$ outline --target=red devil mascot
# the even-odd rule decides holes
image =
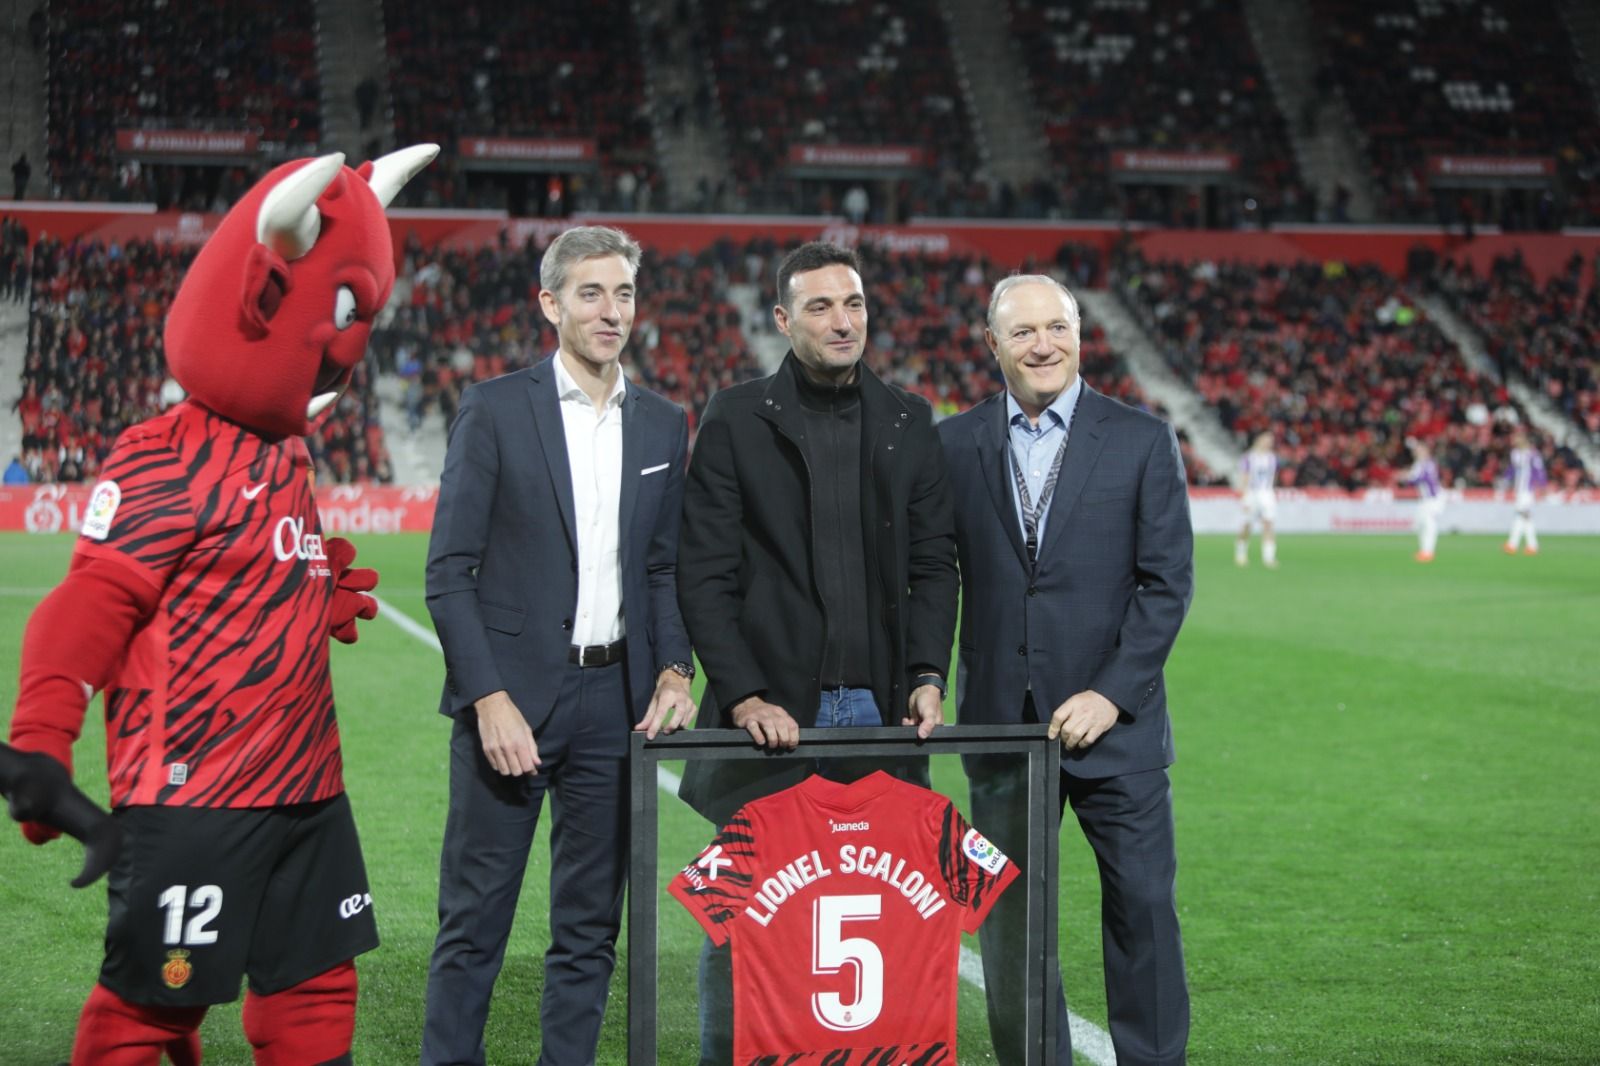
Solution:
[[[67,577],[36,609],[25,633],[11,742],[19,750],[47,754],[67,767],[92,693],[104,691],[110,796],[123,844],[108,876],[109,914],[102,971],[79,1019],[73,1066],[129,1066],[200,1061],[199,1025],[210,1004],[233,1001],[248,975],[242,1023],[260,1064],[348,1063],[358,988],[353,958],[378,944],[371,896],[342,776],[327,639],[356,640],[355,619],[374,617],[374,571],[352,569],[353,547],[320,534],[305,434],[346,388],[396,276],[385,206],[439,149],[420,144],[350,170],[338,153],[275,168],[230,211],[194,262],[169,308],[164,339],[170,372],[189,394],[185,401],[121,434],[93,491]],[[45,824],[23,824],[35,844],[55,835]]]

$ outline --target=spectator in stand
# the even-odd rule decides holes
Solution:
[[[14,162],[12,168],[14,183],[14,200],[20,201],[25,199],[27,187],[33,170],[24,151]]]

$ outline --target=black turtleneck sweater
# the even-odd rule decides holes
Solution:
[[[796,375],[805,428],[805,451],[811,477],[811,514],[814,569],[827,627],[820,684],[824,688],[871,686],[867,572],[861,502],[862,480],[862,422],[859,374],[847,385],[818,385],[796,361]]]

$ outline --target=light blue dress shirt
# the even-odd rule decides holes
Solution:
[[[1006,396],[1010,444],[1017,468],[1021,470],[1032,503],[1036,506],[1057,452],[1068,438],[1074,413],[1083,385],[1081,374],[1041,414],[1037,428],[1033,425],[1008,389]],[[1008,466],[1007,479],[1016,512],[1018,528],[1025,533],[1021,503],[1017,492],[1015,478]],[[1044,540],[1046,525],[1054,494],[1038,515],[1038,539],[1042,546]]]

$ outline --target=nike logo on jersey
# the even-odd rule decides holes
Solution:
[[[267,487],[268,483],[262,483],[253,487],[241,488],[241,494],[248,500],[253,500]]]

